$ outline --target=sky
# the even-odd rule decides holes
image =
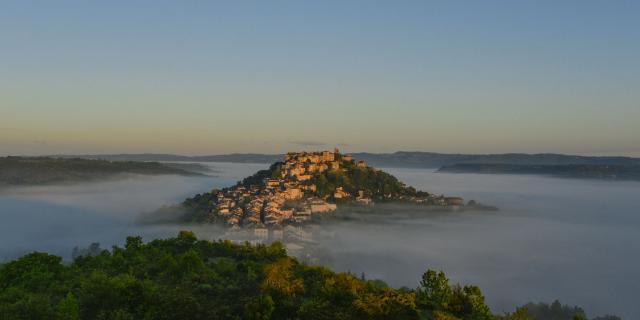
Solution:
[[[0,155],[21,155],[101,153],[174,153],[194,155],[239,152],[275,153],[337,147],[347,151],[391,152],[401,150],[466,153],[537,152],[640,156],[640,1],[606,1],[6,1],[0,2]]]

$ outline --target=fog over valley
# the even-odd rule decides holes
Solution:
[[[331,257],[326,262],[333,268],[384,280],[392,286],[416,287],[421,275],[427,268],[442,270],[455,282],[474,284],[482,288],[489,304],[495,312],[510,311],[523,303],[560,299],[563,303],[582,306],[590,315],[615,313],[626,319],[640,319],[640,308],[635,301],[635,293],[640,291],[640,281],[635,273],[640,267],[640,201],[640,183],[575,180],[516,175],[464,174],[437,173],[430,169],[410,169],[382,168],[407,184],[434,193],[459,196],[499,207],[500,211],[446,213],[394,214],[392,207],[385,216],[355,214],[356,219],[345,222],[332,222],[326,226],[335,236],[321,243]],[[200,238],[216,239],[224,233],[211,225],[142,225],[137,222],[141,213],[152,211],[164,205],[175,204],[194,194],[229,185],[269,165],[259,164],[208,163],[215,171],[215,177],[158,176],[131,176],[123,180],[95,183],[58,186],[7,188],[0,191],[0,260],[9,260],[31,251],[46,251],[69,259],[74,246],[84,247],[98,241],[103,249],[122,242],[126,235],[141,235],[147,241],[159,237],[173,236],[181,229],[193,229]]]
[[[265,166],[253,164],[241,165],[217,163],[213,166],[218,171],[215,177],[153,176],[140,176],[130,175],[125,179],[105,182],[67,185],[6,188],[0,190],[0,260],[8,260],[34,250],[43,251],[69,258],[73,246],[86,246],[92,242],[100,242],[103,248],[107,248],[116,243],[120,244],[127,235],[139,234],[149,240],[157,237],[173,236],[179,229],[197,229],[197,226],[142,226],[137,223],[141,213],[153,211],[161,206],[174,204],[195,193],[201,192],[235,183],[238,178],[251,174]]]
[[[369,277],[383,279],[394,285],[413,286],[425,267],[445,270],[454,281],[477,284],[485,291],[489,304],[497,311],[508,310],[527,301],[549,301],[557,298],[565,303],[582,305],[589,314],[603,314],[617,309],[624,319],[634,319],[640,316],[634,293],[640,288],[640,282],[634,275],[640,267],[640,260],[635,253],[640,252],[640,205],[636,199],[640,191],[640,183],[605,182],[585,180],[572,180],[527,176],[434,173],[428,170],[396,169],[385,168],[406,183],[429,191],[460,195],[468,199],[475,199],[500,207],[500,211],[476,213],[428,214],[421,218],[409,218],[394,222],[392,214],[388,223],[368,225],[358,223],[344,224],[336,228],[336,244],[331,246],[336,253],[335,267],[342,270],[365,271]]]
[[[200,1],[115,1],[0,1],[1,72],[0,89],[0,320],[66,319],[228,320],[640,320],[640,58],[640,1],[368,1]]]

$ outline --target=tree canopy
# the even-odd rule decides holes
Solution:
[[[199,241],[191,231],[181,231],[177,237],[143,242],[141,237],[128,237],[123,247],[115,246],[110,250],[100,250],[98,244],[92,244],[88,250],[78,249],[72,263],[64,263],[61,258],[50,254],[34,252],[0,266],[0,319],[53,319],[64,320],[87,319],[359,319],[508,320],[541,319],[551,313],[565,316],[584,317],[582,310],[558,305],[528,305],[511,314],[496,316],[491,313],[479,288],[475,286],[450,285],[444,273],[431,270],[425,272],[417,289],[393,289],[380,280],[366,280],[349,273],[336,273],[324,267],[306,265],[287,255],[282,244],[278,242],[268,245],[234,244],[228,241]],[[613,317],[597,319],[620,319]]]

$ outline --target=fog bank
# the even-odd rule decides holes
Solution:
[[[516,306],[531,301],[551,301],[559,298],[563,303],[580,305],[591,315],[614,313],[626,319],[640,319],[640,309],[635,300],[640,288],[640,279],[635,272],[640,269],[640,207],[637,198],[640,193],[640,183],[558,179],[531,176],[436,173],[420,169],[385,169],[406,183],[427,191],[449,195],[459,195],[501,208],[498,212],[428,213],[420,215],[393,215],[391,211],[386,216],[364,217],[364,221],[333,224],[329,226],[335,237],[322,243],[329,250],[331,267],[384,280],[394,286],[416,286],[423,271],[427,269],[442,269],[455,282],[475,284],[481,287],[494,312],[511,311]],[[69,186],[16,188],[2,191],[0,198],[0,259],[11,259],[33,250],[46,251],[69,258],[73,246],[85,247],[93,242],[100,242],[103,248],[122,243],[127,235],[141,235],[146,241],[159,237],[174,236],[179,229],[193,229],[200,238],[215,239],[222,233],[211,226],[167,225],[141,226],[135,223],[137,214],[181,201],[186,197],[218,187],[227,186],[269,165],[213,163],[217,177],[181,177],[175,176],[131,177],[127,180]]]
[[[409,184],[429,191],[460,196],[500,207],[498,212],[459,213],[414,215],[398,219],[389,212],[388,219],[380,221],[377,216],[374,223],[343,223],[331,227],[337,236],[327,244],[333,251],[332,267],[357,273],[364,271],[368,277],[383,279],[393,285],[415,287],[422,272],[427,268],[444,270],[453,281],[480,285],[494,311],[508,311],[528,301],[550,301],[557,298],[564,303],[581,305],[591,315],[614,313],[626,319],[640,319],[640,309],[635,301],[640,285],[640,278],[636,273],[640,268],[640,207],[637,198],[640,193],[640,183],[558,179],[530,176],[435,173],[429,170],[397,169],[386,170]]]
[[[127,235],[141,235],[146,240],[162,237],[173,236],[181,229],[192,229],[198,231],[201,237],[214,238],[219,233],[210,227],[204,227],[185,225],[139,225],[136,221],[141,213],[155,210],[163,205],[175,204],[196,193],[208,191],[212,188],[225,186],[235,183],[239,177],[243,177],[265,167],[265,165],[236,165],[224,163],[208,164],[218,171],[215,177],[153,176],[143,176],[129,175],[125,179],[81,184],[8,188],[0,190],[0,255],[0,261],[8,260],[32,251],[44,251],[68,258],[74,246],[84,247],[93,242],[99,242],[104,249],[116,244],[121,244]]]

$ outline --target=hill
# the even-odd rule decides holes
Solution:
[[[145,162],[93,160],[73,158],[67,159],[44,157],[5,157],[0,159],[0,185],[34,185],[91,181],[115,177],[122,174],[130,174],[153,175],[170,174],[192,176],[201,174],[191,171],[181,169],[182,164],[175,166],[153,162]]]
[[[601,179],[605,180],[633,180],[640,181],[640,166],[584,164],[576,165],[524,165],[502,164],[488,164],[464,163],[441,167],[437,172],[460,173],[506,174],[526,174],[545,175],[564,178]]]
[[[393,176],[383,171],[372,168],[363,161],[355,161],[351,155],[342,154],[338,150],[332,151],[287,153],[283,161],[272,164],[269,169],[261,171],[239,182],[234,186],[197,195],[184,201],[182,205],[188,212],[183,216],[186,221],[223,223],[230,226],[250,226],[275,225],[306,222],[314,215],[336,210],[339,205],[356,205],[369,206],[379,202],[389,202],[419,205],[432,209],[460,209],[469,208],[480,209],[485,208],[473,202],[466,204],[461,197],[446,197],[425,192],[406,185]]]
[[[503,164],[526,165],[566,165],[570,164],[593,165],[640,165],[640,158],[624,157],[607,157],[554,154],[549,153],[541,154],[508,153],[506,154],[447,154],[424,152],[396,152],[388,154],[372,154],[368,153],[354,154],[354,156],[364,160],[373,165],[384,167],[393,167],[397,166],[401,167],[422,168],[439,168],[443,166],[466,163]]]
[[[378,167],[434,168],[462,163],[482,163],[489,164],[494,163],[528,165],[565,165],[572,164],[595,165],[640,165],[640,158],[624,157],[619,156],[615,157],[583,156],[547,153],[539,154],[512,153],[502,154],[450,154],[427,152],[414,152],[401,151],[392,153],[352,153],[352,157],[366,161],[371,165]],[[165,154],[106,154],[104,155],[77,155],[69,156],[61,155],[57,157],[75,157],[95,159],[135,161],[176,161],[257,163],[272,163],[281,160],[284,154],[228,154],[220,155],[188,156]]]
[[[158,154],[144,153],[142,154],[103,154],[81,155],[55,155],[52,157],[67,158],[100,159],[102,160],[117,161],[151,161],[174,162],[220,162],[243,163],[272,163],[278,161],[284,155],[260,154],[249,153],[245,154],[240,153],[217,155],[189,156],[170,154]]]

